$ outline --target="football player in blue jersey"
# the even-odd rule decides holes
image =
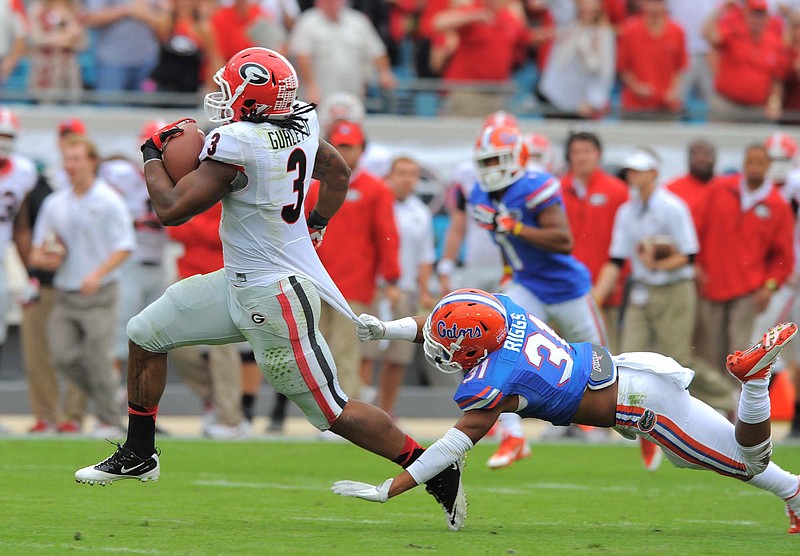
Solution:
[[[512,274],[511,282],[504,287],[504,292],[523,307],[556,328],[570,341],[607,344],[603,318],[591,294],[591,277],[587,268],[572,255],[573,240],[566,214],[559,180],[547,172],[531,169],[528,164],[529,152],[522,133],[515,125],[501,124],[485,127],[479,135],[474,152],[478,182],[468,199],[471,214],[480,225],[491,232],[495,241],[502,249],[503,257]],[[521,421],[514,413],[500,416],[502,439],[499,449],[487,462],[491,468],[504,467],[529,454],[530,450],[522,432]]]
[[[797,332],[797,325],[790,323],[773,327],[750,349],[727,356],[727,370],[743,384],[736,425],[687,392],[694,373],[670,358],[654,353],[625,353],[612,357],[605,348],[592,343],[568,343],[538,318],[503,294],[493,295],[480,290],[458,290],[444,297],[428,317],[410,317],[385,323],[370,315],[361,315],[358,331],[361,340],[402,339],[423,343],[426,360],[443,372],[468,372],[453,397],[464,413],[457,423],[399,475],[378,485],[343,480],[333,484],[334,493],[382,502],[430,479],[448,466],[461,463],[465,453],[486,434],[503,411],[562,425],[577,424],[613,428],[626,438],[643,437],[661,446],[667,459],[678,467],[711,470],[773,493],[784,501],[790,520],[789,533],[800,534],[800,477],[784,470],[769,459],[772,451],[768,383],[773,360]]]

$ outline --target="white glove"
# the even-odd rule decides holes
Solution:
[[[316,229],[312,228],[308,228],[310,238],[313,246],[315,250],[318,250],[322,244],[326,228]]]
[[[375,316],[363,313],[358,318],[357,328],[356,331],[358,339],[362,342],[370,340],[379,340],[384,337],[386,330],[384,323]]]
[[[355,497],[363,499],[368,501],[384,503],[388,500],[388,493],[394,479],[389,479],[379,485],[372,485],[365,483],[354,481],[344,480],[335,482],[330,489],[335,493],[344,496]]]

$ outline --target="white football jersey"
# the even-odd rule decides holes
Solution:
[[[115,159],[104,162],[99,166],[98,175],[121,195],[133,219],[137,246],[131,257],[132,261],[141,262],[162,263],[168,239],[166,231],[159,221],[152,206],[143,174],[138,165],[124,159]]]
[[[316,112],[305,113],[304,131],[300,132],[279,127],[270,123],[236,122],[218,127],[208,134],[199,160],[211,159],[237,167],[247,176],[247,183],[222,198],[223,212],[220,228],[220,238],[223,244],[224,264],[229,279],[241,283],[269,285],[292,275],[304,276],[313,282],[328,303],[357,320],[317,256],[309,236],[304,209],[304,199],[310,183],[319,141],[319,128]]]
[[[37,181],[37,174],[35,166],[32,161],[24,157],[14,154],[4,166],[0,168],[0,258],[2,257],[12,238],[14,221],[24,197],[35,185]]]

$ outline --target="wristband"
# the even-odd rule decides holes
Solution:
[[[778,283],[776,279],[774,278],[770,278],[764,282],[764,287],[766,287],[769,291],[773,292],[777,290],[778,288]]]
[[[412,477],[418,485],[427,482],[449,466],[457,461],[469,450],[474,446],[471,439],[459,429],[451,428],[438,440],[421,454],[406,470]]]
[[[513,269],[511,265],[507,265],[507,264],[503,266],[503,275],[513,275]]]
[[[385,328],[383,339],[392,340],[405,340],[411,342],[415,341],[418,331],[418,326],[416,321],[411,317],[405,317],[400,319],[386,322],[383,323]]]
[[[306,223],[308,227],[316,230],[320,230],[326,227],[330,219],[323,216],[314,208],[310,213]]]
[[[444,276],[448,276],[452,273],[456,266],[454,261],[450,259],[443,258],[437,263],[436,270],[439,275]]]
[[[520,222],[516,222],[512,228],[511,230],[511,234],[515,236],[519,236],[523,228],[523,224]]]

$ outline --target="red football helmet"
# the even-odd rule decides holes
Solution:
[[[519,126],[516,116],[508,112],[501,110],[490,113],[487,115],[483,122],[482,129],[494,126],[508,126],[518,128]]]
[[[260,121],[262,117],[271,116],[276,119],[292,115],[298,86],[298,79],[295,69],[287,59],[277,52],[261,47],[251,47],[243,50],[233,56],[213,77],[214,82],[220,87],[221,91],[207,94],[204,101],[205,112],[212,123],[227,123],[233,121]]]
[[[769,171],[772,181],[781,184],[786,182],[789,172],[795,167],[798,153],[798,145],[792,137],[782,132],[775,132],[766,140],[764,145],[772,162]]]
[[[15,113],[5,107],[0,107],[0,160],[6,160],[12,155],[15,141],[20,129],[20,123]]]
[[[443,297],[435,307],[423,327],[424,353],[428,362],[442,372],[453,373],[470,369],[478,364],[492,352],[502,347],[508,332],[507,314],[504,306],[496,297],[484,291],[476,289],[459,289]]]
[[[474,155],[474,159],[477,166],[477,174],[480,187],[487,192],[499,191],[506,188],[523,176],[528,159],[528,150],[519,129],[511,126],[490,126],[483,130],[477,140]]]

